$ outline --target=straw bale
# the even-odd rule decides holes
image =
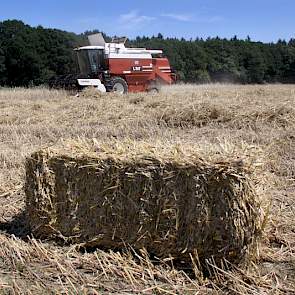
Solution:
[[[172,257],[190,261],[190,253],[198,254],[201,263],[213,257],[218,264],[224,259],[237,264],[244,260],[253,250],[261,231],[261,210],[257,195],[243,163],[226,161],[218,162],[208,159],[201,158],[193,148],[130,142],[102,144],[98,143],[94,146],[85,146],[73,142],[59,146],[43,149],[31,155],[26,162],[26,208],[28,221],[34,235],[39,238],[61,238],[66,242],[111,249],[120,249],[129,245],[136,249],[146,248],[148,252],[162,258]]]

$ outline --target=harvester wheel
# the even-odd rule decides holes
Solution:
[[[155,87],[151,88],[149,88],[148,91],[148,93],[153,94],[158,94],[160,92],[159,88]]]
[[[123,78],[119,77],[112,77],[110,83],[110,91],[113,92],[120,94],[126,94],[128,91],[128,85],[126,81]]]
[[[151,94],[156,94],[160,92],[161,88],[161,84],[159,80],[154,80],[156,81],[152,81],[149,86],[147,92]]]

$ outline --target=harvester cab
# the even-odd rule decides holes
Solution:
[[[106,70],[105,57],[105,41],[101,33],[88,36],[90,46],[82,47],[74,49],[77,53],[77,57],[80,73],[86,75],[97,75],[100,71]]]
[[[77,50],[77,58],[79,66],[80,72],[81,74],[88,75],[92,76],[97,74],[101,71],[105,70],[106,68],[105,63],[105,59],[104,48],[98,49],[100,48],[89,49],[91,48],[83,49],[84,48]]]
[[[127,48],[125,45],[127,38],[113,38],[110,43],[106,43],[101,33],[88,36],[89,46],[80,47],[75,49],[79,68],[79,75],[69,75],[62,78],[65,85],[62,88],[71,88],[74,84],[79,89],[90,86],[95,87],[100,91],[116,92],[120,93],[152,91],[158,91],[161,85],[168,85],[172,84],[176,81],[176,77],[171,68],[168,59],[163,56],[163,50],[149,50],[145,48]],[[64,83],[58,81],[57,85],[60,86]]]

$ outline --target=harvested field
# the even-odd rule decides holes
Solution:
[[[88,91],[76,98],[65,93],[43,89],[0,89],[0,290],[9,294],[31,293],[35,294],[55,292],[75,294],[79,293],[148,294],[263,294],[295,294],[295,221],[294,217],[295,199],[294,170],[295,166],[295,87],[282,85],[259,86],[206,85],[202,86],[186,85],[163,89],[162,93],[153,95],[131,94],[126,96],[102,95]],[[269,221],[265,226],[263,239],[257,260],[246,268],[234,268],[228,271],[213,265],[210,279],[203,279],[196,264],[191,271],[173,264],[171,260],[160,260],[145,253],[111,252],[100,249],[85,253],[72,246],[61,246],[53,241],[37,240],[28,234],[24,216],[25,202],[24,192],[25,168],[25,158],[35,151],[45,147],[55,145],[61,140],[81,140],[85,138],[95,142],[114,140],[146,141],[151,142],[164,141],[166,145],[192,146],[213,159],[232,159],[235,163],[257,168],[252,178],[258,194],[268,206],[266,212]]]

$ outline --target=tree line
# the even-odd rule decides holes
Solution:
[[[235,36],[230,39],[214,38],[189,40],[173,38],[164,38],[160,32],[157,36],[149,37],[142,36],[128,42],[128,46],[145,47],[152,49],[163,49],[181,81],[199,83],[221,82],[244,83],[295,83],[295,38],[288,41],[279,40],[275,43],[252,42],[249,36],[246,40],[239,39]],[[80,46],[87,45],[87,35],[96,31],[90,31],[83,34],[77,34],[55,29],[47,29],[40,26],[32,27],[17,20],[0,21],[0,86],[31,86],[44,84],[53,76],[77,72],[77,65],[73,48]]]

